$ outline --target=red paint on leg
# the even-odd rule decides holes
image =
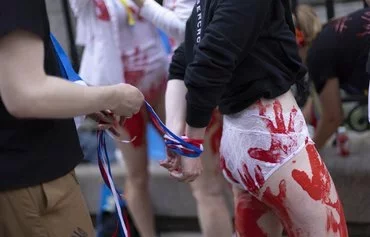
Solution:
[[[235,210],[235,227],[236,231],[240,237],[267,237],[267,234],[259,227],[258,222],[261,217],[268,211],[268,208],[261,202],[254,197],[247,193],[237,195],[237,204]]]
[[[131,139],[135,138],[131,144],[135,147],[138,147],[144,145],[145,132],[146,124],[145,124],[142,112],[141,110],[140,112],[136,114],[132,117],[130,119],[126,119],[126,120],[123,126],[128,133]]]
[[[218,110],[214,110],[211,120],[206,130],[206,132],[209,132],[210,130],[214,130],[215,127],[217,129],[211,134],[210,135],[211,148],[213,153],[218,155],[220,146],[222,134],[222,121],[220,113],[219,114]]]
[[[291,149],[297,146],[297,140],[294,138],[297,136],[288,136],[285,142],[278,136],[283,135],[288,135],[296,132],[294,128],[295,122],[295,118],[298,110],[293,107],[290,113],[288,127],[285,126],[281,103],[278,101],[274,101],[273,106],[275,117],[275,125],[272,120],[266,117],[267,105],[263,105],[262,102],[258,102],[257,105],[259,109],[259,113],[265,123],[268,130],[271,134],[271,145],[268,151],[261,148],[249,148],[248,152],[251,158],[262,161],[272,163],[280,163],[282,158],[286,157],[290,152]]]
[[[282,221],[283,224],[289,236],[290,237],[300,237],[299,230],[294,230],[294,226],[285,203],[287,196],[286,194],[287,190],[286,185],[286,181],[282,180],[279,185],[279,193],[276,195],[273,194],[269,186],[267,188],[263,194],[262,201],[271,207],[275,210]]]
[[[330,175],[323,161],[321,161],[320,156],[315,147],[314,144],[307,144],[306,147],[312,172],[312,177],[310,178],[306,172],[300,170],[294,169],[292,172],[292,177],[313,200],[319,201],[326,205],[328,209],[327,224],[327,230],[330,231],[331,230],[335,233],[339,233],[339,236],[342,237],[347,236],[347,230],[346,223],[342,206],[338,197],[335,203],[331,201],[330,196],[332,188]],[[336,221],[332,212],[333,208],[338,214],[341,220]]]
[[[263,176],[261,167],[258,164],[255,168],[255,174],[256,180],[259,185],[259,187],[262,187],[265,182],[264,176]]]
[[[238,172],[241,178],[243,183],[248,191],[253,194],[253,195],[258,196],[259,188],[260,188],[256,183],[252,177],[250,173],[246,164],[243,164],[243,169],[241,173],[238,169]]]

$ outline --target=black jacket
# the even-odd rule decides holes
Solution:
[[[246,108],[262,97],[267,98],[274,98],[288,91],[295,82],[303,79],[305,69],[299,57],[292,25],[290,8],[286,12],[284,2],[277,0],[197,0],[196,4],[186,26],[185,41],[175,52],[170,68],[170,79],[183,79],[188,89],[187,97],[187,123],[194,127],[205,127],[209,123],[212,112],[218,105],[222,114],[229,114],[236,113]]]

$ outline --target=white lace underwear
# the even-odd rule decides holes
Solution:
[[[221,162],[225,178],[232,183],[252,193],[252,194],[258,191],[269,177],[280,167],[294,156],[305,147],[305,142],[309,135],[307,127],[302,113],[296,104],[294,98],[290,92],[287,93],[273,100],[261,100],[248,108],[236,114],[224,116],[224,124],[220,150],[221,154]]]

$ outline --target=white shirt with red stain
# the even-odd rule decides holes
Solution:
[[[77,18],[77,43],[85,46],[80,69],[80,75],[87,84],[92,85],[110,85],[125,82],[138,87],[144,94],[148,91],[153,91],[153,87],[159,87],[165,79],[168,67],[168,60],[159,34],[157,28],[143,18],[138,15],[139,10],[131,0],[126,0],[133,15],[135,20],[135,25],[129,25],[128,20],[128,15],[126,9],[119,0],[70,0],[71,7]]]
[[[154,0],[145,0],[144,4],[140,10],[140,16],[141,16],[151,22],[157,27],[164,31],[169,37],[171,41],[171,45],[174,49],[177,48],[180,43],[184,41],[185,31],[186,22],[190,15],[192,11],[195,4],[195,0],[163,0],[163,7]]]

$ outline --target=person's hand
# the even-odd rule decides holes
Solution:
[[[167,149],[167,155],[165,160],[161,161],[160,162],[160,166],[161,166],[167,169],[170,173],[175,171],[179,172],[181,168],[181,156],[172,151],[171,151]]]
[[[99,130],[107,130],[111,132],[115,137],[119,137],[122,135],[121,124],[124,122],[125,118],[116,115],[110,111],[108,110],[104,110],[106,111],[103,111],[87,115],[87,118],[89,118],[96,122]]]
[[[136,5],[140,8],[142,7],[145,1],[146,0],[133,0]]]
[[[200,158],[181,157],[181,166],[179,170],[175,170],[171,172],[170,171],[170,175],[179,181],[188,183],[193,181],[202,173],[203,169],[202,165],[201,160]]]
[[[115,106],[112,110],[113,113],[119,116],[122,116],[126,118],[130,118],[135,114],[139,112],[144,102],[144,97],[142,93],[135,87],[128,84],[123,84],[123,83],[115,86],[116,90],[116,95],[117,101]]]
[[[172,155],[167,155],[167,156],[166,160],[160,162],[160,165],[168,170],[170,174],[170,176],[174,178],[179,181],[188,183],[193,181],[202,173],[203,169],[202,164],[200,158],[193,158],[183,157],[177,154],[170,154]]]

